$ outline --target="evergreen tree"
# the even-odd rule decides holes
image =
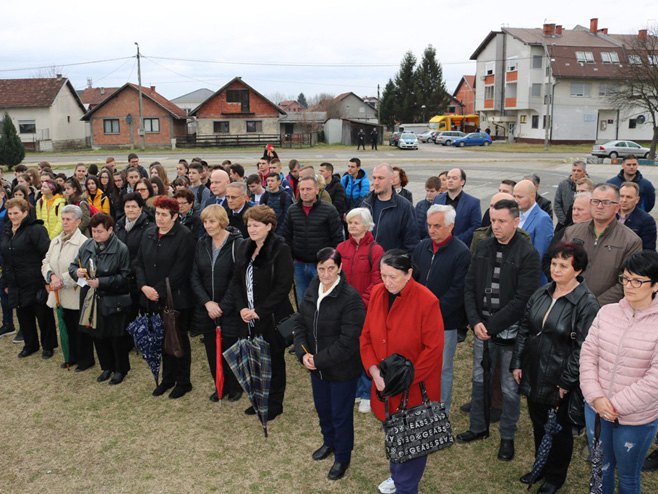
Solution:
[[[382,95],[379,108],[379,119],[381,123],[391,126],[395,124],[396,118],[396,102],[397,94],[395,85],[390,78],[384,89]]]
[[[414,122],[427,122],[432,116],[444,112],[448,104],[450,99],[445,87],[442,72],[442,68],[436,58],[436,51],[430,44],[425,50],[420,64],[415,71],[415,78],[418,89],[416,101],[416,107],[417,111]],[[421,108],[424,104],[425,109]]]
[[[297,102],[305,109],[309,108],[308,107],[308,104],[305,96],[303,92],[301,92],[297,98]]]
[[[2,123],[2,128],[0,136],[0,165],[7,165],[10,170],[16,165],[21,163],[25,156],[25,152],[24,147],[18,135],[11,119],[9,115],[6,112]]]
[[[403,123],[408,123],[415,122],[417,112],[418,98],[418,87],[415,75],[415,67],[417,60],[410,50],[404,56],[400,66],[400,71],[395,75],[394,83],[396,87],[397,97],[395,101],[395,113],[399,121]]]

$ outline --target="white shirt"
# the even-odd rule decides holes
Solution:
[[[520,217],[519,227],[522,228],[527,218],[531,211],[536,207],[537,207],[537,203],[535,202],[531,208],[524,212],[520,211],[519,219]]]
[[[317,306],[317,310],[321,309],[320,308],[321,301],[333,291],[333,289],[337,286],[340,281],[340,274],[339,274],[336,280],[329,288],[326,292],[323,292],[323,286],[321,282],[319,283],[318,294]]]

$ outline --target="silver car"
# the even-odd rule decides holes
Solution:
[[[610,141],[604,144],[593,146],[591,154],[598,157],[608,157],[614,159],[630,155],[634,155],[639,158],[647,158],[649,154],[650,149],[641,146],[633,141],[621,140],[616,140],[614,141]]]
[[[403,149],[418,149],[418,140],[415,134],[410,132],[406,134],[406,132],[401,134],[398,143],[398,148]]]
[[[450,146],[455,139],[460,137],[464,137],[466,134],[460,131],[443,131],[436,134],[435,139],[435,144],[440,144],[446,146]]]

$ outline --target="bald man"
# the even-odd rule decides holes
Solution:
[[[217,169],[212,171],[210,178],[210,188],[212,195],[203,205],[204,208],[209,205],[216,204],[223,206],[228,212],[229,207],[226,198],[226,191],[227,187],[230,182],[230,178],[227,172],[223,170]]]
[[[452,205],[456,212],[456,217],[453,235],[461,240],[467,245],[470,245],[473,237],[474,231],[481,226],[481,222],[482,216],[480,208],[480,201],[473,196],[466,193],[463,189],[466,182],[466,174],[462,168],[454,168],[448,171],[447,178],[447,191],[436,196],[433,204]]]
[[[519,206],[520,212],[519,227],[529,234],[533,245],[542,259],[553,237],[553,224],[549,215],[539,207],[536,201],[536,189],[535,184],[531,181],[526,179],[519,182],[514,188],[513,196]]]

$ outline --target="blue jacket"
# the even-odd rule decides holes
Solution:
[[[419,238],[422,240],[428,238],[427,223],[427,212],[432,203],[427,200],[428,199],[423,199],[416,204],[415,208],[416,216],[418,227]]]
[[[656,249],[656,237],[657,233],[655,220],[651,215],[636,207],[631,213],[624,223],[624,225],[632,230],[641,238],[643,249],[655,251]]]
[[[651,182],[643,177],[640,171],[638,170],[634,178],[633,182],[637,183],[640,188],[640,201],[637,207],[638,207],[644,211],[649,212],[652,210],[655,204],[655,189]],[[616,185],[619,188],[623,182],[626,182],[623,170],[620,170],[619,174],[607,181],[607,183]]]
[[[392,204],[381,211],[379,218],[375,217],[373,206],[375,198],[374,194],[370,194],[363,200],[362,207],[368,208],[373,216],[375,226],[372,232],[375,239],[386,251],[395,248],[403,249],[411,253],[419,241],[414,207],[408,200],[403,198],[393,191],[391,200]]]
[[[554,236],[553,223],[549,215],[536,204],[529,214],[521,228],[528,234],[533,245],[539,254],[541,260],[544,256]],[[540,281],[540,285],[546,284],[548,280],[542,271]]]
[[[481,224],[481,220],[482,216],[480,206],[480,201],[476,198],[462,191],[456,210],[456,217],[453,235],[460,239],[464,244],[470,246],[475,229],[479,228]],[[447,192],[443,192],[435,197],[434,204],[446,205]]]
[[[346,172],[341,179],[341,183],[345,189],[346,203],[346,210],[349,211],[354,208],[360,207],[363,200],[367,197],[370,192],[370,187],[366,172],[362,167],[357,174],[357,178],[355,179]]]
[[[446,245],[439,248],[435,254],[433,250],[432,240],[428,238],[421,241],[414,250],[412,257],[419,273],[419,282],[427,287],[439,300],[445,330],[454,330],[464,325],[466,318],[464,307],[464,287],[471,257],[469,248],[457,238],[453,237]]]

